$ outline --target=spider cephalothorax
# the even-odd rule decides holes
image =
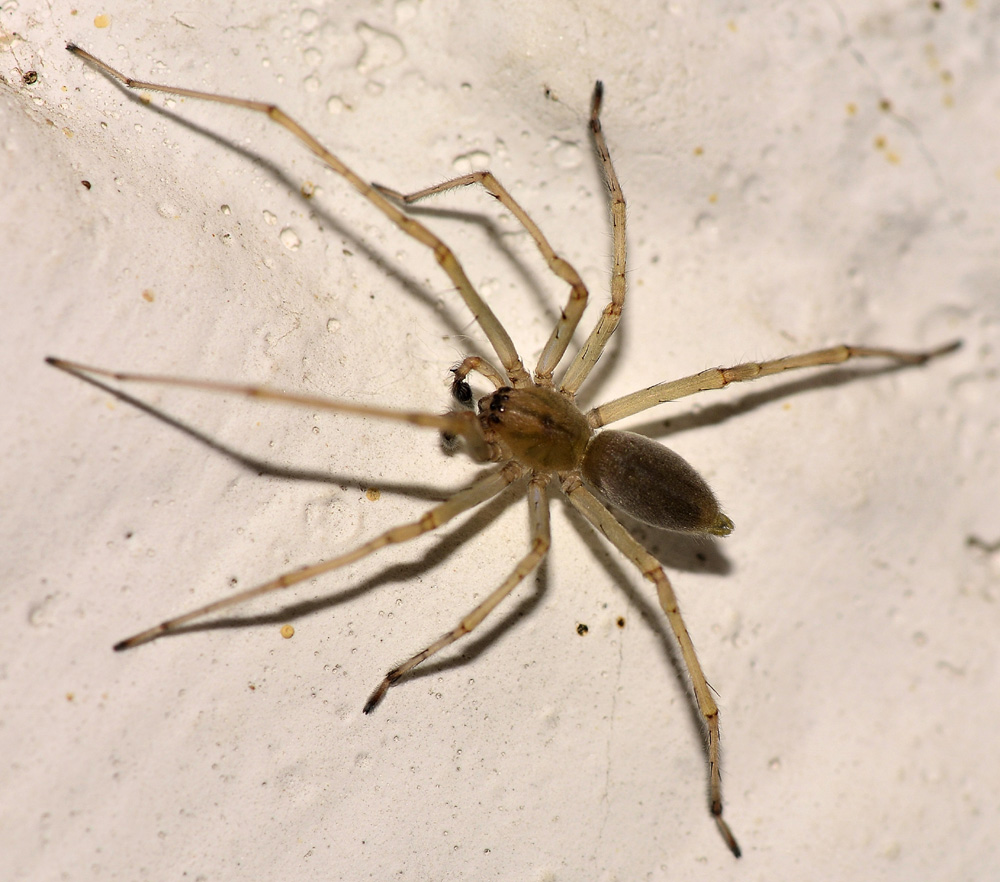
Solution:
[[[498,448],[498,459],[512,459],[528,469],[556,473],[579,468],[592,435],[592,430],[582,413],[567,397],[549,388],[531,385],[518,388],[502,387],[479,401],[480,421],[486,442]]]

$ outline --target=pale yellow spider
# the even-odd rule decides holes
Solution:
[[[472,403],[468,375],[478,373],[496,389],[479,400],[477,408],[442,415],[386,409],[244,385],[109,371],[51,357],[48,362],[72,373],[230,392],[327,410],[405,422],[433,429],[458,442],[473,460],[497,466],[413,522],[396,526],[342,555],[287,572],[267,582],[166,621],[116,644],[116,651],[137,646],[199,618],[266,593],[288,587],[355,562],[385,546],[415,539],[494,497],[515,481],[525,481],[533,535],[530,548],[503,582],[450,631],[388,673],[367,700],[363,712],[372,712],[390,687],[414,668],[477,627],[539,564],[550,546],[548,486],[554,482],[577,510],[655,585],[660,603],[678,643],[708,735],[710,810],[728,847],[737,858],[741,851],[722,814],[718,709],[699,662],[670,583],[656,558],[634,539],[608,506],[619,509],[640,521],[667,530],[726,537],[734,528],[703,478],[677,454],[643,435],[600,428],[670,400],[795,369],[837,364],[859,357],[879,357],[916,365],[956,349],[958,341],[924,353],[843,345],[768,361],[711,369],[680,379],[659,383],[583,412],[575,405],[575,396],[597,362],[618,325],[626,295],[625,203],[600,125],[602,83],[595,84],[589,124],[609,188],[613,231],[613,265],[610,302],[556,384],[552,376],[567,350],[587,305],[588,291],[576,270],[556,253],[530,217],[489,171],[474,172],[408,195],[363,180],[276,105],[133,80],[71,43],[66,48],[125,86],[233,105],[264,114],[285,128],[409,236],[428,247],[459,292],[496,354],[500,368],[483,358],[470,355],[454,371],[453,392],[460,403]],[[532,237],[551,271],[570,286],[570,296],[532,372],[526,369],[505,329],[473,287],[454,253],[433,233],[399,207],[468,184],[479,184],[505,206]]]

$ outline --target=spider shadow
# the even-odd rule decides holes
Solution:
[[[655,636],[667,665],[680,691],[686,698],[685,704],[692,729],[700,734],[707,756],[708,744],[708,728],[697,704],[686,667],[665,614],[657,602],[641,591],[636,581],[637,569],[615,555],[616,549],[608,543],[600,540],[592,525],[572,506],[566,505],[566,515],[582,541],[590,550],[609,581],[620,589],[627,603],[638,612],[639,617]],[[730,565],[715,543],[703,537],[671,533],[642,524],[620,511],[613,510],[614,515],[637,541],[667,569],[686,571],[706,570],[722,576],[730,571]],[[651,584],[644,581],[643,586]]]
[[[292,601],[271,612],[238,616],[228,616],[182,626],[160,636],[156,639],[206,631],[240,629],[255,626],[270,626],[304,618],[341,605],[389,584],[417,582],[429,571],[440,565],[471,539],[490,527],[507,508],[517,500],[519,491],[523,496],[523,483],[515,483],[477,509],[465,520],[451,530],[433,533],[436,541],[418,558],[386,567],[363,581],[343,590],[325,596],[303,601]]]
[[[467,341],[466,330],[468,322],[461,314],[461,309],[441,308],[438,298],[423,284],[380,250],[367,242],[328,209],[303,193],[300,185],[273,160],[167,108],[147,102],[142,96],[99,70],[129,101],[142,106],[144,112],[152,112],[239,156],[294,194],[307,209],[307,214],[320,218],[323,223],[380,271],[397,283],[412,297],[440,317],[452,336]],[[415,217],[424,215],[462,221],[479,227],[536,301],[543,315],[554,325],[561,313],[561,308],[553,305],[535,273],[529,270],[521,256],[515,253],[492,218],[479,212],[422,205],[405,205],[404,212]],[[607,363],[598,368],[603,375],[618,358],[621,344],[611,341],[604,359]],[[471,340],[475,354],[489,358],[491,353],[485,352]],[[339,176],[317,158],[321,166],[332,175]]]
[[[889,364],[881,367],[849,367],[833,366],[799,378],[780,381],[758,391],[748,391],[733,401],[715,403],[696,410],[691,410],[676,417],[654,420],[632,426],[628,430],[659,439],[686,431],[717,425],[770,404],[814,391],[837,388],[852,383],[914,369],[914,364]]]
[[[488,627],[484,625],[482,634],[466,642],[462,642],[454,652],[438,661],[421,665],[407,673],[404,679],[398,682],[397,686],[409,681],[413,681],[463,667],[473,662],[490,649],[509,631],[535,610],[547,594],[550,584],[547,554],[532,574],[533,578],[534,590],[526,596],[520,598],[515,605],[496,617],[495,621],[488,619],[490,623]],[[470,600],[470,610],[474,603]]]
[[[157,639],[204,631],[239,629],[257,626],[270,626],[304,618],[351,601],[388,584],[415,582],[445,561],[468,541],[489,529],[502,512],[524,496],[524,481],[519,481],[475,510],[471,516],[450,531],[435,534],[437,541],[421,558],[387,567],[374,576],[347,589],[317,599],[287,603],[273,612],[242,616],[228,616],[174,628]],[[167,425],[239,465],[259,475],[289,480],[326,483],[365,489],[369,482],[316,470],[279,467],[230,447],[159,409],[96,378],[66,366],[58,366],[64,371]],[[541,601],[548,587],[548,574],[542,566],[536,579],[536,590],[502,615],[478,638],[463,644],[459,652],[438,662],[422,666],[407,676],[408,681],[462,666],[485,652],[511,627],[531,612]],[[443,500],[455,492],[409,484],[394,484],[380,481],[380,491],[433,501]]]
[[[380,250],[367,242],[329,210],[303,193],[300,185],[273,160],[237,143],[214,131],[167,108],[148,102],[139,94],[103,72],[98,71],[132,103],[142,106],[144,113],[153,113],[198,135],[241,157],[253,166],[262,171],[297,197],[307,209],[307,215],[317,216],[331,230],[351,245],[353,251],[361,255],[414,298],[442,320],[452,336],[464,338],[466,323],[455,309],[441,309],[436,296],[412,275],[404,270]],[[317,162],[332,175],[340,177],[317,158]],[[308,148],[302,145],[303,151],[312,155]],[[353,190],[350,184],[344,181],[345,186]],[[359,200],[366,201],[364,197],[358,194]],[[260,116],[248,110],[249,115]]]
[[[471,537],[485,529],[512,502],[504,492],[483,507],[459,527],[441,536],[434,548],[417,561],[396,565],[348,590],[326,598],[289,604],[272,613],[251,616],[227,617],[179,627],[162,636],[174,636],[199,631],[275,624],[308,615],[341,604],[389,582],[414,580],[441,562]],[[337,217],[304,195],[296,181],[274,161],[170,109],[150,103],[139,94],[108,75],[104,75],[127,100],[178,125],[241,157],[298,197],[307,209],[416,299],[436,313],[440,313],[436,300],[421,283],[363,240]],[[62,366],[69,373],[184,434],[256,474],[290,480],[319,482],[364,489],[368,484],[351,477],[314,470],[281,467],[237,450],[142,400],[86,374]],[[544,314],[554,323],[559,317],[535,275],[509,245],[494,220],[481,213],[424,206],[406,206],[408,212],[458,220],[477,225],[537,301]],[[450,658],[415,669],[406,679],[414,679],[463,665],[483,653],[510,627],[536,607],[548,589],[547,564],[544,560],[535,575],[535,591],[501,616],[497,623]],[[451,494],[438,488],[380,482],[380,490],[438,502]],[[451,333],[463,337],[466,324],[449,311],[444,320]]]
[[[288,604],[275,612],[261,615],[223,618],[176,628],[169,637],[199,631],[276,624],[334,607],[388,583],[416,580],[490,525],[512,501],[513,492],[505,492],[479,508],[458,527],[437,536],[438,541],[418,560],[389,567],[354,587],[324,598]],[[328,211],[305,197],[290,176],[271,160],[165,108],[147,103],[141,96],[109,77],[127,99],[239,155],[294,193],[337,234],[423,305],[438,313],[436,301],[426,288]],[[839,386],[849,382],[903,369],[905,364],[870,370],[833,369],[759,392],[748,393],[734,403],[716,404],[666,421],[656,420],[636,427],[655,437],[713,425],[780,399],[814,389]],[[281,478],[365,487],[356,480],[322,472],[278,467],[235,450],[138,399],[76,371],[69,372],[184,433],[254,472]],[[714,544],[641,526],[623,516],[622,521],[669,569],[703,569],[723,575],[732,567]],[[491,647],[507,629],[537,606],[548,589],[548,572],[544,561],[535,578],[536,591],[506,612],[497,624],[449,658],[414,670],[406,680],[432,675],[465,664]],[[692,699],[690,687],[670,630],[658,607],[639,592],[623,567],[605,553],[599,553],[599,563],[657,635],[678,681]],[[408,206],[409,213],[458,219],[480,226],[554,322],[556,317],[537,279],[508,245],[492,220],[485,215],[448,209]],[[611,340],[588,386],[593,389],[614,367],[624,350],[627,331],[620,327]],[[413,485],[382,486],[384,490],[427,499],[442,500],[442,491]],[[574,509],[566,512],[587,545],[599,542],[594,532]],[[463,335],[465,325],[450,309],[441,318],[456,337]],[[697,728],[706,736],[704,722],[693,700],[689,701],[689,710]],[[692,556],[702,565],[691,564]]]
[[[392,565],[363,581],[343,590],[314,599],[289,603],[272,612],[243,616],[230,616],[179,627],[158,638],[179,636],[196,632],[273,626],[308,617],[352,601],[390,584],[415,584],[426,574],[450,558],[458,549],[490,528],[504,511],[524,496],[525,484],[518,482],[476,510],[466,521],[448,532],[436,534],[436,541],[420,558]],[[423,665],[412,671],[396,685],[402,685],[469,664],[492,647],[505,634],[538,606],[548,589],[547,569],[543,563],[537,572],[534,591],[498,616],[476,639],[462,643],[454,653],[438,661]],[[476,601],[470,597],[467,608],[472,609]]]
[[[513,251],[506,240],[509,235],[501,231],[493,219],[482,212],[440,207],[425,203],[412,203],[404,206],[407,213],[415,217],[433,217],[458,221],[479,227],[487,239],[512,269],[525,288],[530,292],[543,316],[554,326],[562,316],[562,309],[554,306],[535,273],[529,270],[522,257]],[[602,378],[611,372],[620,359],[624,348],[623,328],[620,324],[606,345],[599,362],[593,367],[589,387],[596,387]],[[592,137],[588,136],[594,176],[598,189],[605,194],[605,200],[611,199],[606,184],[601,156]],[[581,330],[577,327],[567,348],[568,351],[576,351],[584,345],[576,338]],[[531,239],[530,232],[518,225],[519,234]],[[607,289],[603,294],[610,300],[610,271],[609,267]],[[552,272],[550,277],[562,286],[566,283]],[[610,233],[612,225],[607,211],[604,219]],[[594,294],[588,289],[588,308],[592,305]],[[465,186],[472,187],[490,195],[483,187],[470,184]],[[537,245],[532,238],[532,247],[537,250]],[[553,246],[558,255],[561,250]],[[583,325],[586,314],[580,319]],[[512,192],[511,197],[519,201]],[[611,258],[610,250],[606,258]]]
[[[679,688],[687,698],[688,718],[694,730],[700,733],[707,756],[708,728],[697,704],[686,667],[681,657],[676,639],[660,606],[637,586],[634,569],[613,556],[609,545],[599,540],[591,525],[572,506],[565,506],[568,518],[611,582],[615,583],[657,638],[663,655]],[[858,381],[911,369],[914,365],[893,364],[875,368],[832,368],[809,376],[787,381],[766,389],[745,393],[733,402],[723,402],[664,421],[660,420],[634,426],[630,430],[653,437],[665,437],[687,430],[712,426],[790,397],[821,389],[835,388]],[[710,538],[669,532],[641,523],[623,512],[614,510],[615,515],[635,539],[669,571],[704,571],[719,575],[729,574],[733,568],[717,543]]]
[[[507,241],[512,234],[503,232],[492,217],[478,211],[418,204],[405,205],[407,214],[414,217],[432,217],[445,220],[460,221],[464,224],[477,227],[481,230],[483,235],[513,271],[522,285],[531,295],[544,318],[554,327],[561,315],[561,307],[554,305],[535,272],[529,269],[522,255],[515,252]],[[520,226],[518,236],[522,235],[530,239],[530,234]],[[552,278],[561,286],[566,284],[553,273]],[[470,183],[467,187],[476,187]]]
[[[164,411],[97,378],[66,365],[53,365],[59,369],[92,386],[183,434],[249,471],[258,475],[294,481],[322,483],[363,491],[372,485],[370,479],[365,481],[349,476],[314,469],[283,467],[244,453],[218,440]],[[424,485],[386,482],[379,480],[379,491],[433,501],[442,501],[454,492]]]

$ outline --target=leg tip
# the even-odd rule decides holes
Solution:
[[[597,119],[600,109],[602,103],[604,86],[602,80],[596,80],[592,98],[591,113],[592,121]]]
[[[364,714],[369,715],[374,711],[384,696],[390,684],[387,678],[381,683],[371,695],[365,704],[363,710]]]
[[[722,819],[721,812],[715,814],[715,819],[719,830],[727,846],[735,858],[739,858],[743,855],[740,847],[727,823]]]

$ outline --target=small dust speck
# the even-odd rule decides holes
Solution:
[[[587,634],[590,628],[584,623],[579,623],[576,627],[576,631],[579,636],[583,636]]]

